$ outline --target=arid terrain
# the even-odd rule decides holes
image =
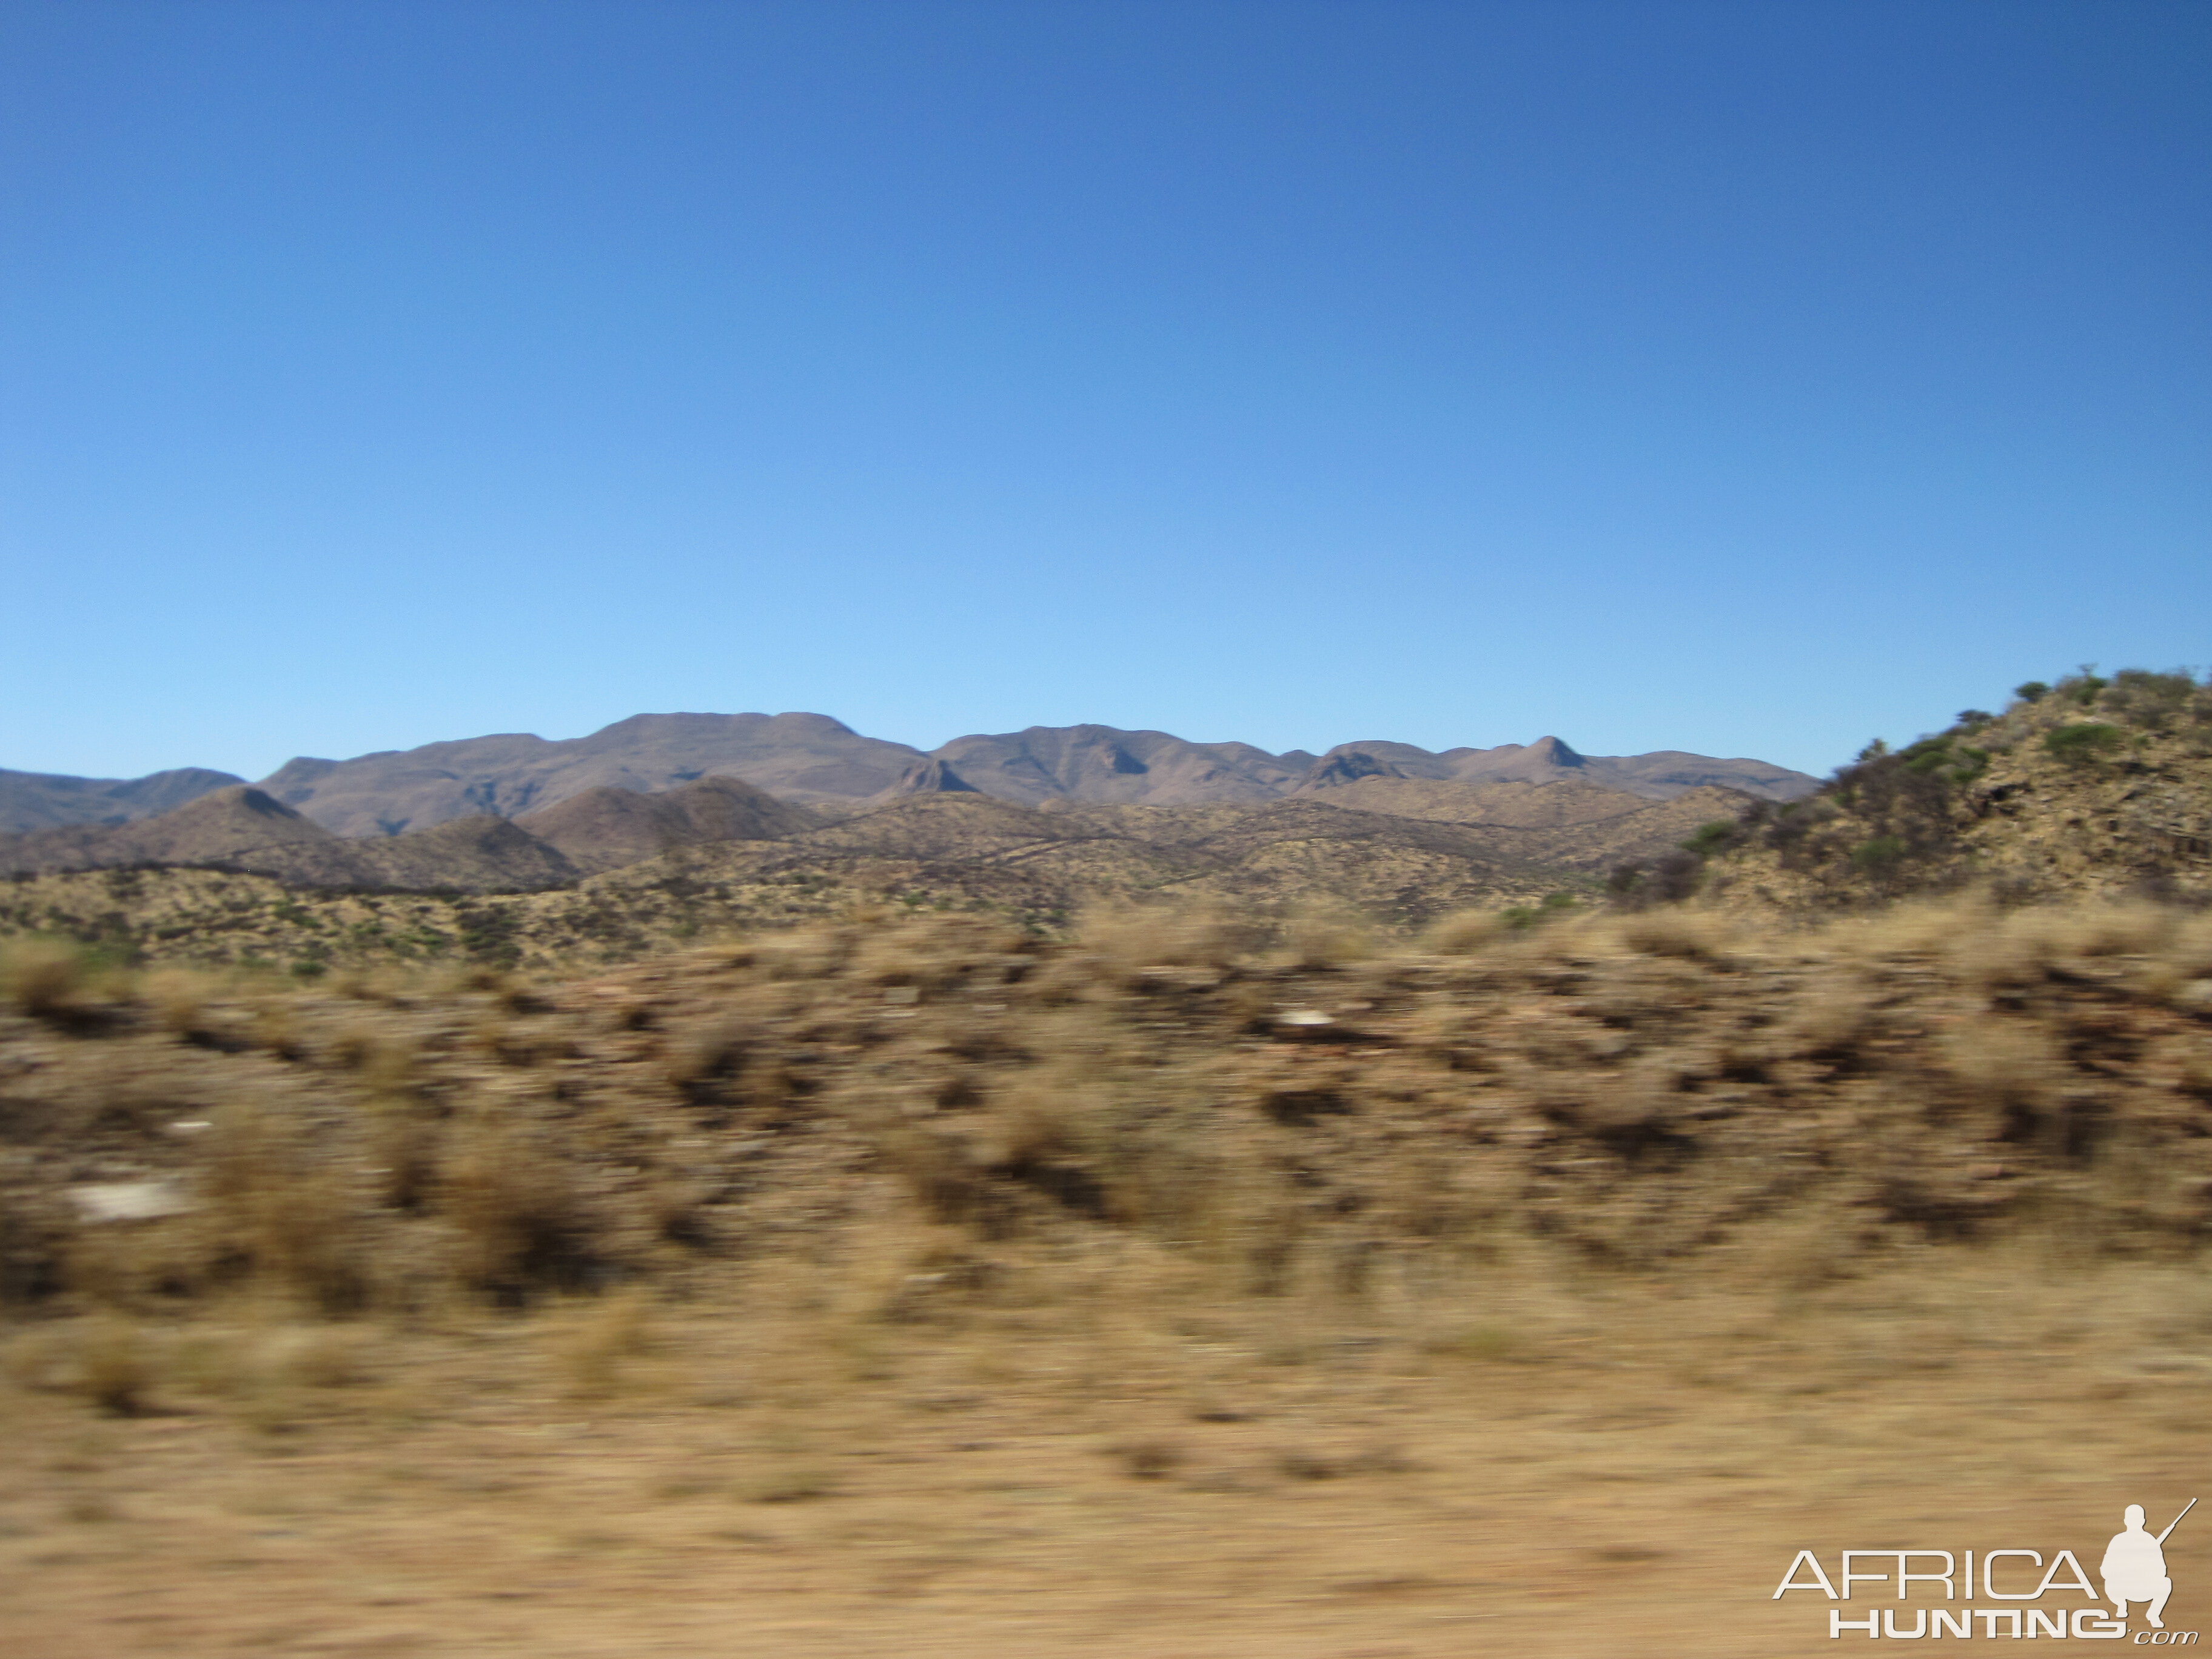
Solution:
[[[1795,932],[1680,911],[1514,931],[1478,915],[1406,947],[1318,921],[1270,943],[1205,917],[1104,919],[1060,944],[974,919],[856,915],[562,981],[380,969],[303,988],[268,976],[100,969],[46,946],[17,946],[1,1031],[9,1480],[0,1516],[10,1652],[1386,1655],[1824,1652],[1826,1601],[1771,1597],[1796,1548],[2100,1547],[2125,1502],[2177,1510],[2203,1468],[2212,1304],[2196,1263],[2212,1189],[2212,933],[2172,908],[2002,912],[1964,903]],[[2212,1553],[2182,1529],[2169,1625],[2192,1629]]]
[[[834,822],[777,825],[778,832],[654,842],[637,821],[648,810],[670,818],[721,780],[661,793],[581,798],[517,821],[482,816],[386,839],[342,840],[242,788],[208,797],[165,817],[112,831],[61,830],[20,839],[18,848],[99,853],[110,835],[131,853],[100,868],[29,856],[0,880],[0,930],[64,934],[136,960],[261,963],[305,975],[398,959],[549,968],[625,961],[717,931],[832,919],[857,906],[991,917],[1033,933],[1058,936],[1085,909],[1137,899],[1177,905],[1228,905],[1251,920],[1278,921],[1318,905],[1402,931],[1466,908],[1595,899],[1611,867],[1668,854],[1705,823],[1732,822],[1748,798],[1705,788],[1661,802],[1582,785],[1407,786],[1443,793],[1376,811],[1304,798],[1253,806],[1026,808],[970,793],[917,796]],[[349,883],[347,872],[371,860],[384,871],[378,885]],[[530,833],[550,817],[557,847]],[[150,842],[165,847],[159,859],[136,855]]]
[[[1800,1550],[2021,1550],[2094,1565],[2129,1503],[2163,1526],[2203,1489],[2212,1401],[2212,920],[2204,903],[2205,695],[2185,676],[2066,681],[1895,753],[1875,749],[1802,804],[1633,795],[1590,781],[1359,773],[1304,796],[1198,805],[1015,802],[952,789],[830,814],[719,780],[647,793],[598,785],[553,807],[550,836],[489,816],[384,837],[400,860],[526,843],[571,865],[560,887],[506,894],[347,887],[182,861],[19,874],[0,928],[0,1652],[46,1655],[1083,1655],[1414,1659],[1476,1655],[1777,1656],[1832,1652],[1826,1595],[1776,1590]],[[170,848],[241,827],[314,860],[358,845],[230,788],[118,827]],[[2166,1543],[2177,1633],[2211,1615],[2212,1526],[2199,1510]]]

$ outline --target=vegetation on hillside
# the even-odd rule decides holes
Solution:
[[[2087,669],[2052,684],[2027,682],[2002,714],[1964,710],[1950,727],[1895,750],[1879,739],[1803,800],[1751,805],[1736,823],[1708,825],[1657,883],[1631,884],[1631,890],[1671,899],[1697,892],[1813,908],[1850,908],[1978,884],[2005,902],[2056,897],[2136,896],[2197,902],[2212,896],[2212,683],[2188,673],[2124,670],[2106,678]]]

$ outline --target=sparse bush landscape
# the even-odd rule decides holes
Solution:
[[[2204,554],[2209,7],[2143,0],[1929,4],[1093,0],[27,0],[4,9],[0,431],[0,1659],[1830,1659],[1871,1639],[2204,1646],[2212,1615],[2212,565]]]
[[[1781,1625],[1698,1623],[1715,1595],[1764,1596],[1798,1533],[1877,1531],[1921,1504],[2057,1513],[2068,1480],[2157,1484],[2203,1453],[2212,1323],[2201,1262],[2212,1193],[2212,918],[2165,893],[2028,904],[1985,883],[1922,899],[1743,902],[1778,870],[1865,892],[1945,859],[1937,804],[2005,771],[1949,744],[1863,761],[1809,809],[1826,840],[1807,850],[1765,812],[1695,830],[1670,901],[1640,880],[1407,927],[1323,897],[1288,911],[1130,903],[1060,927],[875,902],[562,972],[554,950],[351,952],[318,975],[131,950],[142,924],[15,936],[0,957],[0,1398],[10,1452],[0,1546],[32,1650],[101,1616],[127,1560],[139,1610],[112,1650],[586,1653],[652,1640],[711,1652],[1087,1652],[1106,1630],[1133,1653],[1577,1652],[1604,1630],[1656,1654],[1768,1653]],[[2011,750],[2083,789],[2111,787],[2035,730]],[[329,918],[364,897],[278,900]],[[2031,710],[2086,707],[2067,683]]]

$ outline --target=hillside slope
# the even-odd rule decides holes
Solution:
[[[215,854],[208,839],[166,870],[135,856],[21,874],[0,886],[0,933],[37,931],[79,938],[133,958],[289,963],[303,970],[398,958],[559,964],[627,960],[704,933],[779,927],[877,908],[993,914],[1030,931],[1057,935],[1080,913],[1139,901],[1230,911],[1265,929],[1316,907],[1395,933],[1462,909],[1524,906],[1565,890],[1596,898],[1601,877],[1622,863],[1668,851],[1742,799],[1723,792],[1701,792],[1596,821],[1527,827],[1417,818],[1300,798],[1253,805],[1024,807],[976,793],[922,795],[781,838],[674,840],[655,854],[587,872],[516,823],[484,815],[386,840],[338,839],[270,801],[259,811],[277,820],[270,847]],[[552,866],[501,866],[505,880],[468,875],[448,839],[504,836]],[[671,798],[631,795],[611,807],[615,828],[641,836],[623,859],[664,830],[637,816]],[[400,868],[394,861],[418,848],[444,853],[446,863]],[[581,848],[585,860],[616,856],[603,840]],[[581,800],[595,824],[606,802]]]
[[[246,872],[302,887],[485,892],[538,890],[574,880],[577,872],[560,853],[503,818],[482,814],[404,836],[368,840],[341,838],[254,787],[236,786],[216,791],[161,817],[117,826],[82,825],[0,837],[0,875],[20,877],[151,866]]]
[[[1753,808],[1711,869],[1710,889],[1728,899],[1814,908],[1863,906],[1904,896],[1982,884],[2008,900],[2134,895],[2212,901],[2212,687],[2186,674],[2129,670],[2108,678],[2083,672],[2049,687],[2031,682],[2000,715],[1970,711],[1947,730],[1894,751],[1877,744],[1805,801]]]
[[[100,779],[0,769],[0,833],[24,833],[82,823],[114,825],[170,811],[215,790],[246,781],[233,775],[201,767],[165,770],[132,780]]]
[[[1034,726],[1013,734],[963,736],[940,747],[933,755],[979,792],[1030,805],[1060,797],[1089,802],[1176,805],[1273,799],[1295,788],[1316,758],[1302,750],[1278,756],[1242,743],[1195,744],[1158,731],[1127,732],[1097,724],[1060,728]]]
[[[260,783],[266,792],[343,836],[391,835],[482,812],[511,817],[551,806],[599,786],[654,793],[709,775],[731,775],[795,802],[866,798],[890,789],[921,753],[906,745],[862,737],[827,715],[796,713],[778,714],[641,714],[576,739],[550,741],[527,733],[490,736],[359,757],[347,761],[296,758]]]
[[[582,873],[597,873],[651,858],[678,847],[716,842],[775,840],[803,833],[818,824],[816,815],[732,777],[710,777],[653,794],[602,785],[515,821],[515,826],[558,850]]]
[[[1320,758],[1297,788],[1301,794],[1341,787],[1372,779],[1424,779],[1470,785],[1514,782],[1543,785],[1572,780],[1652,799],[1668,799],[1697,788],[1725,787],[1764,799],[1784,801],[1810,793],[1818,781],[1807,775],[1754,759],[1723,759],[1671,750],[1627,757],[1585,757],[1554,736],[1528,745],[1509,744],[1491,749],[1457,748],[1436,754],[1407,744],[1373,741],[1339,745]]]

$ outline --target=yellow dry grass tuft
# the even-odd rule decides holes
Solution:
[[[84,950],[71,942],[34,937],[16,938],[0,945],[0,1001],[30,1017],[46,1019],[74,1012],[90,975]]]
[[[1510,936],[1510,927],[1501,913],[1487,910],[1462,910],[1443,917],[1426,929],[1421,936],[1421,942],[1430,950],[1442,955],[1462,956],[1475,954],[1493,946]]]
[[[485,1107],[447,1132],[435,1183],[435,1206],[451,1231],[452,1261],[458,1279],[504,1303],[520,1304],[538,1287],[578,1284],[587,1264],[589,1231],[568,1164],[514,1119]]]

